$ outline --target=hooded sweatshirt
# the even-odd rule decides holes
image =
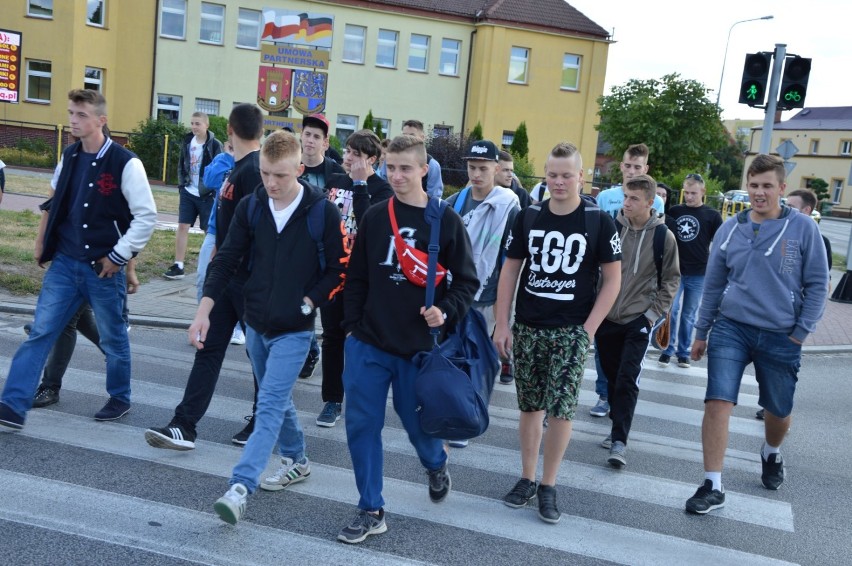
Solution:
[[[656,321],[670,309],[680,281],[679,261],[675,236],[671,231],[667,231],[664,248],[662,267],[661,288],[657,287],[657,270],[653,255],[653,242],[656,226],[664,223],[664,218],[653,213],[642,228],[636,229],[631,227],[628,219],[619,211],[616,221],[620,231],[622,259],[621,264],[621,288],[618,296],[606,319],[619,324],[625,324],[643,315],[651,321]]]
[[[696,325],[696,339],[705,340],[714,321],[720,316],[769,331],[784,332],[802,342],[815,328],[823,313],[828,289],[828,269],[825,257],[825,249],[817,224],[808,217],[789,207],[782,206],[780,218],[762,221],[756,234],[747,209],[726,221],[716,234],[712,244],[706,274],[704,291]]]

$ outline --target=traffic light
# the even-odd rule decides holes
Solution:
[[[747,104],[750,106],[758,106],[764,104],[772,59],[772,52],[759,52],[746,55],[740,91],[739,103]]]
[[[786,109],[799,108],[803,108],[804,106],[808,80],[811,67],[811,59],[797,56],[790,56],[786,58],[779,95],[778,106]]]

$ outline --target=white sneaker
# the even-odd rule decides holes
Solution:
[[[236,483],[221,497],[214,503],[214,509],[222,520],[234,526],[242,517],[246,509],[248,492],[246,487],[240,483]]]
[[[239,326],[239,325],[235,327],[230,340],[230,344],[235,345],[244,345],[246,342],[245,334]]]
[[[304,480],[310,476],[310,463],[306,456],[304,459],[304,463],[294,462],[291,458],[281,457],[282,464],[277,471],[273,475],[266,478],[260,484],[261,489],[268,491],[277,491]]]

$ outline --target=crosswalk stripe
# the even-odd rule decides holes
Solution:
[[[388,502],[387,511],[392,514],[398,514],[553,549],[625,564],[647,564],[662,565],[738,563],[761,564],[786,564],[784,562],[744,552],[642,530],[564,514],[561,523],[545,528],[532,512],[512,512],[496,500],[454,491],[445,505],[432,505],[427,496],[425,483],[418,484],[385,477],[383,494]],[[201,472],[222,477],[230,477],[230,467],[237,459],[240,449],[202,441],[196,451],[181,453],[159,450],[142,445],[142,429],[115,423],[94,426],[90,419],[49,411],[41,411],[34,415],[22,434],[43,439]],[[313,463],[311,479],[288,488],[301,493],[338,502],[356,501],[357,495],[351,470]],[[278,463],[272,458],[267,471],[271,472]],[[620,545],[609,544],[617,539]]]
[[[348,547],[338,542],[319,539],[247,522],[241,523],[237,532],[225,525],[212,513],[205,513],[134,497],[48,479],[31,477],[15,472],[0,470],[0,498],[4,503],[4,519],[36,527],[143,550],[174,558],[207,564],[250,565],[280,563],[286,548],[286,555],[310,557],[310,562],[374,565],[421,564],[423,563],[369,549]]]

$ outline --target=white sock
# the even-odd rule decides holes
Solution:
[[[182,261],[175,261],[175,263],[178,267],[179,269],[183,269],[184,267],[184,262]]]
[[[771,447],[768,443],[764,442],[761,452],[762,456],[764,460],[769,460],[769,455],[774,454],[780,454],[780,447]]]
[[[722,491],[722,487],[721,478],[722,472],[705,472],[705,479],[711,481],[713,485],[714,490]]]

